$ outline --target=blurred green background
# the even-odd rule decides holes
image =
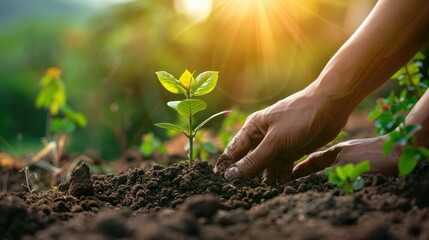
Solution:
[[[246,112],[259,109],[303,88],[316,78],[321,69],[338,48],[360,24],[375,4],[375,0],[142,0],[127,1],[121,0],[37,0],[0,0],[0,151],[19,154],[39,149],[42,145],[39,139],[45,135],[46,112],[35,108],[34,102],[39,88],[38,83],[48,67],[59,67],[67,87],[69,105],[88,116],[88,127],[79,130],[68,139],[68,149],[72,152],[83,152],[92,148],[106,159],[114,159],[131,146],[140,144],[142,134],[153,131],[160,136],[165,136],[163,130],[154,128],[153,123],[174,121],[175,113],[165,105],[165,101],[175,99],[158,83],[154,71],[165,70],[178,77],[186,68],[197,73],[208,70],[220,71],[218,86],[213,93],[204,98],[210,107],[200,115],[201,119],[212,113],[237,106]]]

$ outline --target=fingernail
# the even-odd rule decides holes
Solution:
[[[238,168],[237,167],[233,167],[226,170],[226,171],[224,175],[227,180],[230,180],[241,177],[241,174]]]

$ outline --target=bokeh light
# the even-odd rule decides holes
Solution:
[[[212,8],[212,0],[175,0],[174,5],[177,11],[186,16],[191,23],[196,23],[205,21],[209,16],[211,12]]]

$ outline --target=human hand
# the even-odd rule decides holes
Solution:
[[[270,183],[278,179],[282,183],[290,180],[294,162],[301,157],[317,149],[336,137],[347,121],[348,113],[339,109],[335,104],[330,103],[328,97],[319,94],[311,85],[305,89],[280,101],[269,107],[250,115],[243,126],[229,144],[216,163],[214,171],[219,172],[226,170],[224,178],[229,179],[241,177],[254,177],[263,171],[263,182]]]
[[[296,165],[293,170],[293,178],[297,178],[305,176],[330,166],[335,166],[344,165],[349,163],[356,164],[365,160],[369,160],[371,168],[369,173],[381,173],[385,175],[391,175],[396,174],[398,170],[397,163],[401,152],[400,150],[400,146],[396,146],[388,156],[384,156],[382,148],[386,138],[386,136],[381,136],[379,137],[346,141],[335,145],[325,150],[316,152],[309,155],[306,160],[303,161]]]

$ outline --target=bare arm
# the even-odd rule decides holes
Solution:
[[[340,103],[342,107],[346,107],[348,113],[352,111],[366,96],[381,85],[412,57],[429,39],[429,3],[425,0],[380,0],[370,14],[359,28],[339,50],[328,63],[321,73],[318,79],[313,83],[316,87],[317,91],[323,92],[324,96],[329,96],[334,103]]]
[[[215,171],[222,171],[229,167],[225,174],[226,179],[255,176],[264,170],[264,179],[267,183],[277,179],[282,182],[288,181],[291,175],[294,161],[324,145],[335,137],[345,124],[349,115],[362,99],[385,82],[393,73],[403,65],[429,40],[429,5],[426,0],[380,0],[371,13],[360,27],[338,51],[328,63],[317,79],[305,89],[274,104],[267,108],[252,114],[228,146],[216,164]],[[305,169],[320,169],[324,163],[313,162],[314,166],[309,166]]]

